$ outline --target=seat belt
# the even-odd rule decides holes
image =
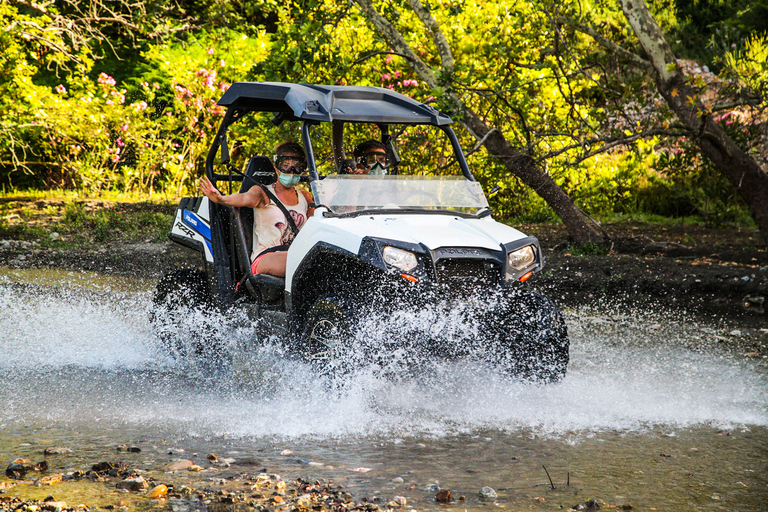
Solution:
[[[284,215],[295,237],[299,230],[294,221],[290,213],[280,200],[268,189],[268,187],[262,184],[259,184],[266,194],[270,199],[281,211]],[[297,198],[300,191],[296,190]]]

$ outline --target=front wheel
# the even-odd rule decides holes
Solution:
[[[551,300],[535,292],[528,292],[519,295],[506,302],[501,316],[503,320],[495,327],[497,344],[495,359],[496,365],[500,364],[513,377],[525,380],[543,383],[557,383],[565,377],[569,360],[569,341],[566,324],[559,309]]]
[[[351,310],[346,301],[337,297],[321,297],[315,301],[309,312],[301,337],[300,351],[304,359],[317,369],[319,373],[326,375],[336,375],[348,373],[352,363],[350,359],[354,333],[354,325]]]

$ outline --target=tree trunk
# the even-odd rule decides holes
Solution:
[[[696,134],[696,143],[702,152],[735,187],[747,205],[763,237],[768,241],[768,174],[716,124],[708,110],[697,98],[697,93],[686,81],[671,50],[660,28],[650,13],[644,0],[621,0],[622,10],[648,56],[654,69],[658,89],[670,107],[685,126]]]
[[[512,147],[503,135],[497,130],[489,134],[491,128],[470,109],[464,106],[462,124],[479,139],[486,137],[485,146],[491,155],[500,159],[509,173],[517,177],[545,200],[563,222],[570,238],[577,244],[582,244],[590,242],[601,244],[606,243],[606,238],[597,231],[570,197],[555,182],[552,178],[537,165],[531,157]]]
[[[589,242],[603,244],[607,242],[606,238],[551,177],[538,166],[532,158],[511,145],[498,128],[494,131],[471,109],[457,96],[448,92],[450,102],[461,106],[463,117],[460,122],[479,140],[485,139],[484,144],[491,155],[500,159],[509,173],[517,177],[544,199],[563,222],[570,237],[574,243],[581,245]],[[399,31],[374,8],[371,0],[355,0],[365,16],[393,49],[405,57],[414,71],[432,88],[438,88],[437,80],[433,70],[412,50]],[[407,0],[411,7],[431,34],[440,55],[443,72],[450,74],[453,67],[453,59],[450,48],[437,23],[418,0]]]

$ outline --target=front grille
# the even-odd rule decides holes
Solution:
[[[481,259],[458,258],[456,259],[441,259],[436,261],[435,267],[437,282],[453,290],[462,290],[469,291],[486,288],[497,285],[501,278],[501,269],[499,263],[491,260]]]

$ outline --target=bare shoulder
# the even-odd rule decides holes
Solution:
[[[301,192],[308,203],[312,203],[313,201],[313,197],[311,193],[311,192],[305,190],[301,190]]]
[[[245,193],[248,197],[249,206],[255,208],[262,207],[269,203],[269,199],[263,189],[259,186],[254,186]]]

